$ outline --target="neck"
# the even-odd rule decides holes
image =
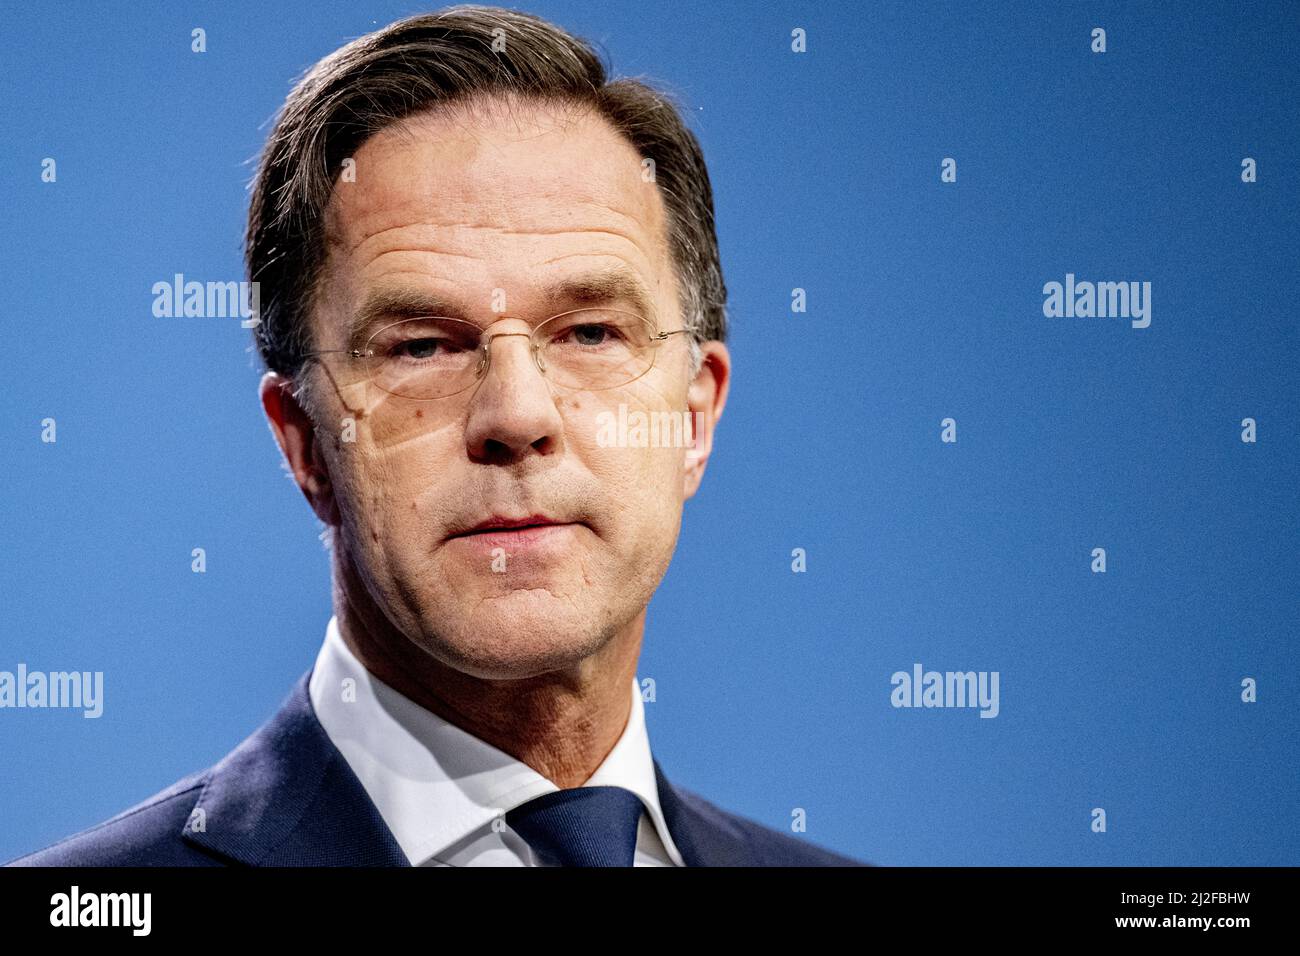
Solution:
[[[513,679],[493,679],[466,674],[441,660],[397,630],[373,602],[365,588],[335,555],[334,608],[343,640],[369,673],[426,709],[529,766],[562,789],[581,786],[603,762],[625,729],[631,710],[629,683],[634,679],[645,622],[645,610],[619,628],[596,652],[578,662],[539,675]]]

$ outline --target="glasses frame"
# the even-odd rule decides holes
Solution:
[[[547,376],[545,363],[541,354],[542,344],[537,340],[538,333],[554,320],[582,312],[613,312],[638,318],[648,331],[652,349],[650,361],[646,368],[629,380],[615,385],[596,387],[559,386],[578,391],[602,391],[623,387],[644,377],[655,365],[659,351],[658,346],[673,335],[698,332],[698,327],[689,325],[674,330],[662,331],[654,320],[638,312],[594,306],[589,306],[566,311],[549,317],[528,332],[504,332],[490,333],[483,327],[477,351],[481,354],[473,378],[460,388],[442,395],[418,398],[402,394],[377,385],[380,390],[408,401],[423,402],[436,401],[460,394],[481,382],[491,367],[491,342],[500,337],[527,337],[530,341],[530,351],[539,371],[547,381],[557,385]],[[353,360],[364,360],[374,357],[375,351],[369,346],[379,335],[405,322],[435,320],[455,322],[477,327],[475,323],[453,317],[433,315],[415,315],[382,326],[371,333],[362,347],[347,349],[311,350],[302,354],[303,362],[329,355],[343,355]],[[373,384],[377,376],[372,373],[362,380],[367,384]]]

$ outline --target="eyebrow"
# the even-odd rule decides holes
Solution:
[[[547,313],[539,321],[573,308],[611,303],[621,303],[652,320],[656,318],[650,295],[641,280],[632,272],[622,269],[611,269],[562,279],[542,289],[540,293]],[[471,321],[467,313],[456,300],[413,287],[379,289],[367,297],[350,322],[347,329],[348,341],[355,343],[378,323],[385,320],[393,321],[421,316],[440,316]]]

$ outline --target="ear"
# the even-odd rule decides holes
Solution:
[[[262,378],[259,388],[260,399],[271,429],[284,457],[284,464],[320,520],[333,527],[339,525],[339,515],[327,464],[321,452],[318,430],[307,412],[293,394],[294,381],[274,372],[267,372]]]
[[[720,340],[701,343],[702,359],[700,369],[688,389],[688,407],[691,414],[694,442],[684,455],[684,498],[691,498],[698,491],[712,449],[714,433],[725,406],[729,388],[731,363],[728,350]]]

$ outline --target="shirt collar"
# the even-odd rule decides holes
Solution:
[[[517,806],[560,788],[529,766],[421,706],[369,673],[342,640],[336,617],[332,615],[309,682],[310,701],[323,728],[349,764],[412,864],[420,865]],[[641,800],[668,855],[679,866],[685,864],[668,830],[661,807],[638,681],[631,680],[632,704],[628,721],[617,743],[583,786],[614,785],[632,791]]]

